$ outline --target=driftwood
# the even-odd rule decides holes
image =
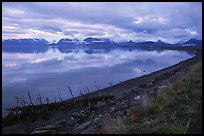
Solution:
[[[61,97],[59,90],[58,92],[58,96],[60,101],[62,102],[63,101],[63,97]]]
[[[30,103],[33,107],[34,105],[31,98],[29,91],[27,91],[28,93],[29,98],[30,102]]]
[[[88,87],[86,87],[87,93],[88,94],[87,97],[88,104],[90,107],[91,104],[89,98],[89,93],[90,91]]]
[[[108,92],[108,96],[110,96],[111,88],[112,86],[112,82],[110,82],[110,86]]]
[[[70,86],[68,86],[69,92],[71,94],[73,101],[73,102],[75,106],[75,98],[73,94],[73,92]]]

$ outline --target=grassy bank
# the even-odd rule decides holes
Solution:
[[[195,116],[196,118],[199,108],[202,104],[202,63],[200,62],[193,66],[176,81],[172,82],[165,86],[163,86],[158,90],[156,94],[145,97],[146,104],[135,105],[128,110],[128,114],[125,118],[114,121],[112,119],[112,127],[108,129],[105,127],[101,129],[103,133],[135,133],[142,134],[146,133],[167,134],[183,134],[187,133],[189,128],[193,127],[201,124],[197,124]]]

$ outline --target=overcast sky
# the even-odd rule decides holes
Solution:
[[[149,40],[154,41],[161,40],[169,43],[180,41],[180,40],[185,41],[191,38],[202,39],[202,2],[179,2],[181,3],[173,2],[126,2],[75,2],[61,2],[57,3],[51,2],[36,2],[32,3],[30,2],[24,3],[20,2],[16,3],[10,2],[4,2],[2,5],[2,38],[5,39],[34,38],[44,38],[50,42],[57,41],[62,38],[78,38],[80,41],[87,37],[96,37],[109,38],[112,40],[117,42],[126,40],[141,41],[145,41]]]

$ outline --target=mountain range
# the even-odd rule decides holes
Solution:
[[[75,38],[75,39],[64,38],[60,40],[56,43],[49,43],[47,40],[43,39],[36,39],[38,38],[30,39],[10,39],[2,41],[3,46],[11,45],[28,46],[32,46],[32,45],[36,46],[40,45],[55,46],[68,46],[87,45],[97,45],[110,46],[108,45],[117,46],[135,46],[139,45],[150,46],[202,46],[202,40],[192,39],[189,40],[184,42],[182,41],[180,41],[174,44],[167,43],[160,40],[156,41],[157,42],[151,41],[139,42],[135,42],[131,40],[127,42],[120,42],[118,43],[111,40],[107,38],[97,38],[89,37],[80,42],[79,40]]]
[[[40,45],[47,45],[48,43],[48,41],[44,39],[40,39],[34,38],[33,39],[29,38],[27,39],[10,39],[3,41],[2,42],[3,46],[6,45],[14,45],[25,46]]]

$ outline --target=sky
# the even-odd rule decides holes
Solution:
[[[50,42],[56,42],[63,38],[66,38],[83,40],[88,37],[103,38],[108,38],[116,42],[129,41],[129,40],[138,41],[154,41],[161,40],[165,42],[174,43],[180,41],[186,41],[191,38],[202,39],[202,2],[57,2],[2,2],[2,39],[40,38],[41,39],[45,39]]]

